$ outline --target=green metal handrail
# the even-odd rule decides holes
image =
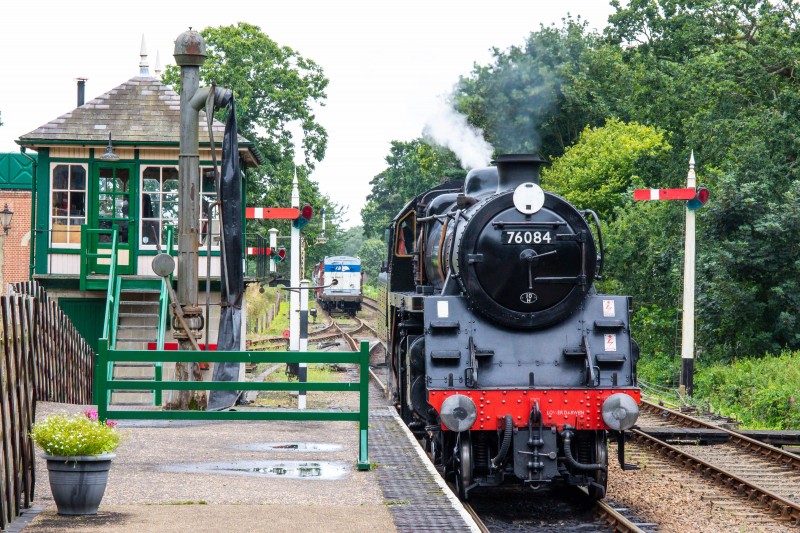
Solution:
[[[116,315],[117,305],[116,277],[117,231],[116,227],[110,230],[102,229],[93,229],[83,225],[81,229],[81,284],[85,283],[85,279],[88,274],[88,263],[91,258],[108,257],[110,262],[109,266],[107,296],[103,334],[103,338],[109,339],[111,348],[115,347],[115,340],[116,335],[111,325]],[[88,251],[89,245],[88,238],[90,234],[110,234],[112,238],[110,251],[110,255],[102,254]]]
[[[109,280],[113,279],[113,275],[116,265],[117,239],[117,233],[118,229],[117,225],[113,225],[111,229],[90,228],[88,225],[81,225],[80,271],[80,290],[83,291],[87,289],[87,278],[96,272],[90,269],[90,261],[93,259],[109,259],[110,263],[109,268]],[[92,246],[93,240],[90,240],[90,235],[112,235],[112,247],[108,249],[110,253],[100,253],[97,246]]]
[[[162,279],[161,289],[159,297],[158,330],[156,350],[163,352],[166,334],[166,322],[168,318],[169,298],[169,292],[167,284],[172,283],[173,275],[171,274],[166,278]],[[173,248],[174,228],[171,226],[166,226],[166,253],[173,255]],[[163,371],[162,362],[159,361],[154,364],[154,381],[161,382],[163,378]],[[154,389],[153,402],[154,405],[159,406],[162,404],[162,389]]]
[[[359,445],[358,470],[370,470],[368,454],[369,347],[368,342],[361,342],[359,352],[300,352],[272,351],[268,352],[206,351],[202,356],[204,360],[217,363],[334,363],[338,364],[353,363],[359,365],[360,378],[358,383],[293,382],[276,383],[272,382],[173,381],[116,381],[101,371],[103,367],[114,361],[153,362],[157,361],[194,362],[199,354],[193,351],[119,351],[110,349],[107,339],[100,339],[94,378],[94,396],[97,400],[99,419],[107,419],[109,415],[116,419],[205,420],[236,420],[355,421],[359,423]],[[108,398],[110,391],[116,389],[144,390],[238,390],[273,391],[347,391],[359,393],[359,411],[283,410],[243,411],[174,411],[108,410]]]

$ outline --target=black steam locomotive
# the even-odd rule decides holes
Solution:
[[[391,393],[403,419],[425,443],[446,477],[453,480],[462,500],[477,486],[494,486],[515,478],[535,490],[559,484],[585,486],[593,498],[605,497],[607,475],[607,439],[610,431],[618,437],[620,463],[624,465],[623,431],[635,425],[641,393],[635,384],[638,350],[629,330],[630,297],[598,294],[593,284],[602,272],[603,256],[598,218],[592,211],[580,211],[559,196],[542,190],[538,178],[542,161],[537,155],[499,155],[496,166],[470,171],[464,181],[441,185],[412,199],[394,219],[388,233],[388,262],[381,276],[388,344],[387,362]],[[599,249],[589,223],[595,225]]]

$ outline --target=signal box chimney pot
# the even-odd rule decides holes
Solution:
[[[77,107],[81,107],[85,102],[85,86],[86,78],[77,78]]]

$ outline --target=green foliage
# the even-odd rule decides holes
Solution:
[[[747,428],[796,429],[800,428],[800,366],[798,362],[800,352],[784,350],[777,356],[765,356],[761,358],[740,359],[726,365],[718,364],[703,369],[694,379],[696,394],[708,399],[715,411],[738,418]]]
[[[259,318],[265,315],[268,309],[273,306],[281,289],[274,287],[265,287],[258,284],[249,284],[246,290],[246,300],[247,304],[246,315],[252,319]]]
[[[365,206],[361,212],[364,236],[369,237],[382,237],[384,231],[403,206],[417,195],[432,187],[456,177],[463,177],[465,173],[461,168],[456,157],[450,150],[432,145],[423,139],[419,138],[409,142],[392,141],[390,153],[385,159],[389,167],[373,178],[370,183],[372,187]]]
[[[467,115],[470,123],[482,129],[488,142],[493,145],[498,153],[514,153],[540,151],[545,154],[558,154],[575,141],[586,125],[602,123],[605,115],[601,106],[586,105],[579,97],[581,89],[577,84],[567,88],[568,81],[585,72],[592,72],[603,77],[614,76],[613,70],[596,70],[590,63],[590,52],[600,39],[598,35],[586,32],[587,23],[567,18],[563,28],[541,26],[539,31],[532,33],[523,47],[512,47],[506,51],[494,50],[492,64],[485,66],[476,66],[468,77],[462,77],[456,89],[456,105],[459,111]],[[604,68],[613,64],[605,63]]]
[[[306,165],[310,168],[324,156],[327,140],[327,132],[316,120],[313,110],[313,105],[323,105],[328,81],[319,65],[286,46],[280,46],[255,25],[241,22],[235,25],[205,28],[200,32],[207,45],[207,58],[201,69],[201,81],[205,84],[213,83],[233,89],[236,98],[238,123],[241,134],[254,141],[269,161],[268,165],[273,166],[287,159],[292,162],[293,140],[287,126],[290,122],[299,121],[304,135],[302,143],[306,157]],[[164,82],[179,89],[180,73],[178,66],[169,66],[163,76]]]
[[[68,415],[64,414],[52,415],[41,421],[34,424],[30,435],[34,442],[48,455],[71,457],[80,456],[90,456],[113,452],[120,443],[120,434],[114,425],[98,420],[94,411],[94,418],[90,418],[88,414],[84,415]]]
[[[366,282],[374,286],[376,284],[382,262],[386,259],[387,248],[381,239],[371,238],[363,242],[358,252],[358,256],[361,260],[362,270],[366,275]]]
[[[362,226],[356,226],[343,232],[341,240],[342,242],[341,255],[352,256],[357,256],[360,249],[366,239],[364,235],[363,228]]]
[[[627,124],[615,119],[609,119],[604,126],[592,128],[587,126],[577,143],[567,148],[562,156],[554,161],[551,167],[543,169],[542,182],[544,186],[580,208],[594,209],[602,219],[610,219],[615,209],[622,206],[630,195],[631,185],[641,185],[642,179],[636,175],[637,163],[644,158],[656,158],[668,154],[672,147],[665,141],[663,133],[653,128],[635,123]]]
[[[701,361],[723,361],[800,348],[800,251],[798,247],[800,179],[800,87],[796,64],[800,53],[800,4],[788,1],[666,0],[634,0],[614,3],[616,11],[603,35],[587,32],[585,24],[568,18],[561,28],[543,27],[529,36],[524,46],[496,52],[489,65],[479,66],[457,86],[456,102],[474,125],[480,126],[499,152],[540,148],[543,155],[554,159],[553,168],[544,172],[543,183],[558,190],[579,206],[593,208],[604,213],[607,267],[603,289],[635,297],[634,334],[643,347],[640,373],[670,381],[674,375],[682,285],[684,207],[676,202],[633,203],[629,198],[632,187],[676,187],[684,184],[690,151],[695,150],[698,182],[711,188],[711,201],[697,213],[697,354]],[[648,134],[612,138],[611,129],[645,127]],[[595,146],[577,138],[582,131],[597,137]],[[530,130],[538,130],[539,145]]]
[[[292,138],[291,125],[297,124],[302,130],[302,146],[306,162],[297,169],[301,202],[314,208],[315,216],[303,232],[307,242],[313,242],[321,233],[320,209],[325,208],[328,238],[335,237],[343,209],[320,192],[318,184],[307,178],[317,163],[324,157],[327,144],[327,133],[314,114],[314,107],[324,105],[328,81],[319,65],[290,48],[276,43],[257,26],[241,22],[235,25],[205,28],[200,32],[206,41],[208,58],[200,70],[201,85],[215,84],[232,88],[236,100],[239,134],[252,141],[265,159],[265,163],[254,172],[248,172],[247,201],[249,206],[285,207],[290,205],[294,162],[294,147],[300,140]],[[168,66],[163,76],[164,83],[179,91],[180,73],[178,66]],[[307,264],[312,264],[326,255],[327,250],[322,246],[307,250]],[[267,232],[262,223],[249,221],[247,233]],[[281,235],[289,235],[289,222],[274,221]]]

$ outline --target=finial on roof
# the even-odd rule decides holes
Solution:
[[[156,77],[160,78],[162,70],[162,67],[160,61],[160,53],[157,49],[157,53],[156,60],[154,70]]]
[[[692,168],[692,170],[695,166],[695,162],[693,150],[691,150],[690,161],[689,160],[690,168]]]
[[[140,53],[140,65],[139,63],[140,70],[139,75],[150,77],[149,66],[147,60],[147,54],[144,33],[142,37]]]

